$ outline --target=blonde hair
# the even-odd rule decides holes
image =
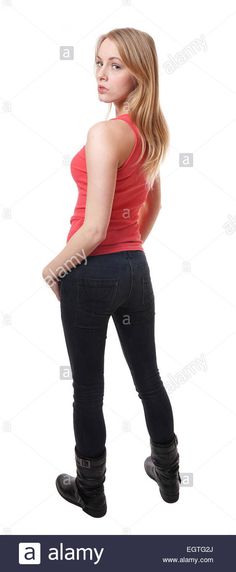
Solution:
[[[143,172],[145,176],[149,190],[153,187],[155,181],[158,177],[159,173],[160,165],[164,158],[169,145],[169,132],[166,120],[160,107],[159,94],[159,84],[158,59],[155,44],[153,38],[147,33],[134,28],[127,27],[113,29],[98,38],[95,49],[95,56],[97,56],[101,43],[107,38],[111,39],[116,45],[119,51],[121,58],[133,77],[135,86],[126,99],[125,105],[131,119],[137,126],[140,132],[142,145],[141,155],[139,161],[145,156],[143,167]],[[111,102],[108,114],[110,113],[112,105]]]

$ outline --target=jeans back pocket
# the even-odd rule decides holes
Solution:
[[[114,278],[104,278],[78,277],[77,286],[76,308],[94,315],[108,315],[112,313],[114,307],[114,303],[118,288],[119,280]]]

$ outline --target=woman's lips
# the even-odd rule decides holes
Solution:
[[[108,91],[108,89],[102,86],[98,86],[98,90],[102,92],[104,91]]]

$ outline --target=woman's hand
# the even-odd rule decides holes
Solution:
[[[59,301],[60,301],[60,294],[59,281],[54,281],[54,283],[50,286],[52,290],[56,296]]]
[[[60,301],[60,292],[59,281],[52,277],[48,268],[47,267],[43,269],[42,275],[44,279],[48,285],[52,290],[56,296],[59,301]]]

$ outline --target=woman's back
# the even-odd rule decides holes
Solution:
[[[103,254],[128,250],[143,250],[141,237],[138,222],[138,215],[141,205],[145,202],[148,191],[145,178],[141,170],[143,160],[137,165],[135,165],[141,153],[141,139],[139,131],[137,127],[131,119],[130,114],[123,114],[109,121],[114,121],[118,119],[127,122],[133,130],[135,134],[135,142],[132,150],[128,158],[118,167],[117,172],[116,186],[114,196],[111,215],[106,237],[93,251],[92,255]],[[67,242],[71,237],[80,227],[83,223],[85,214],[87,187],[87,171],[86,166],[85,145],[73,158],[71,162],[71,173],[78,187],[79,194],[73,215],[70,220],[71,226],[67,239]]]

